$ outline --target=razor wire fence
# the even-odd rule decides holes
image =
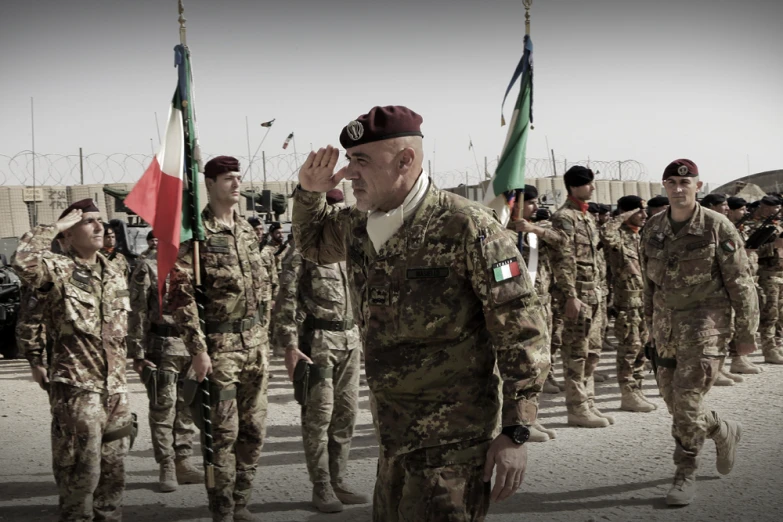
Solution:
[[[91,184],[133,183],[138,181],[152,160],[153,154],[112,153],[62,154],[33,153],[27,149],[12,155],[0,154],[0,186],[65,186]],[[570,161],[564,158],[558,159],[527,158],[526,163],[526,177],[533,178],[561,176],[573,165],[589,166],[596,174],[596,178],[604,180],[642,181],[647,179],[647,170],[643,164],[635,160],[598,161],[594,160]],[[295,181],[299,169],[307,157],[307,153],[287,153],[270,156],[256,156],[250,162],[247,156],[237,156],[242,166],[244,181],[258,183],[265,181]],[[430,173],[436,184],[441,187],[452,187],[477,184],[491,177],[497,166],[498,160],[484,157],[484,161],[458,169],[436,170]],[[208,161],[214,155],[203,154],[203,162]],[[344,158],[338,166],[346,164]]]

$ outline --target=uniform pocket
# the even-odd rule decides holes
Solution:
[[[93,295],[74,286],[69,284],[63,285],[65,320],[70,323],[75,330],[81,331],[90,334],[97,334],[100,330],[100,316],[97,306],[97,299]]]

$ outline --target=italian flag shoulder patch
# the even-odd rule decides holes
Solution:
[[[500,282],[519,276],[521,273],[518,261],[514,257],[506,260],[493,264],[492,269],[495,282]]]

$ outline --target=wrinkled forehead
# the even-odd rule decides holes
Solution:
[[[82,222],[92,220],[102,221],[102,218],[100,212],[86,212],[82,214]],[[109,230],[114,231],[111,229],[107,229]]]

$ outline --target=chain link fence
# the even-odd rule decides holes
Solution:
[[[134,183],[140,178],[152,160],[153,154],[103,153],[76,154],[70,155],[33,153],[29,151],[22,151],[13,155],[0,154],[0,186],[64,186],[94,184]],[[526,178],[538,178],[560,176],[573,165],[587,165],[595,171],[597,179],[629,181],[647,180],[647,172],[643,164],[635,160],[607,161],[584,160],[572,162],[565,159],[550,159],[528,158],[526,165]],[[244,169],[244,181],[295,181],[299,167],[307,157],[306,153],[287,153],[271,156],[257,156],[250,162],[247,157],[237,156]],[[475,184],[490,178],[497,165],[497,159],[489,160],[485,157],[482,163],[460,169],[446,170],[435,170],[431,175],[439,187],[451,187]],[[204,154],[203,162],[208,161],[213,155]],[[346,164],[344,158],[338,166]]]

